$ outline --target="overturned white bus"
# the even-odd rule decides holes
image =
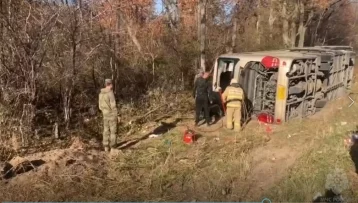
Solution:
[[[353,72],[355,57],[352,47],[344,46],[319,46],[315,47],[308,47],[283,50],[226,54],[219,56],[216,61],[213,72],[213,89],[218,95],[225,90],[232,78],[236,78],[242,87],[246,95],[246,99],[243,103],[243,119],[247,119],[253,115],[259,116],[262,121],[270,123],[281,123],[297,117],[306,117],[312,115],[322,109],[328,101],[344,95],[352,86]]]

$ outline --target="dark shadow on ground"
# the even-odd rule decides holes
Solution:
[[[353,161],[353,162],[355,166],[355,171],[358,175],[358,143],[356,142],[351,146],[350,151],[351,160]]]
[[[195,134],[194,138],[193,136],[193,140],[194,142],[198,141],[202,136],[203,138],[203,135],[198,133],[199,134]]]
[[[253,112],[253,105],[251,101],[247,98],[246,94],[245,93],[245,98],[243,103],[242,104],[242,108],[241,108],[242,110],[241,115],[242,113],[241,117],[242,115],[241,124],[242,128],[244,128],[251,120]]]
[[[150,132],[146,134],[140,138],[122,142],[117,144],[114,148],[122,150],[127,149],[140,142],[141,141],[148,139],[151,134],[155,134],[158,135],[163,134],[176,127],[177,125],[181,120],[182,119],[176,119],[174,122],[170,123],[161,122],[161,125]]]
[[[350,148],[349,154],[350,154],[351,159],[353,162],[355,166],[355,171],[358,175],[358,140],[355,139],[354,136],[356,133],[358,136],[358,132],[353,132],[352,134],[352,138],[351,138],[353,143],[351,147]]]
[[[213,123],[211,124],[215,124],[222,118],[224,114],[222,110],[222,108],[219,104],[215,104],[209,107],[211,108],[209,110],[210,114],[211,119],[213,115],[215,119]]]
[[[325,194],[322,196],[317,197],[312,201],[315,202],[319,202],[324,203],[333,202],[337,203],[344,202],[343,199],[341,195],[337,195],[331,190],[326,190]]]
[[[9,163],[5,163],[5,167],[3,168],[2,177],[5,179],[9,179],[15,177],[16,175],[24,173],[32,170],[44,164],[46,162],[42,160],[33,160],[31,161],[25,161],[15,167],[13,166]]]
[[[220,104],[215,103],[213,104],[209,104],[208,109],[209,107],[209,116],[211,120],[213,116],[214,118],[215,116],[215,120],[210,124],[214,124],[216,123],[223,117],[224,113]],[[204,109],[202,109],[199,116],[199,125],[206,123],[204,113]],[[195,115],[194,116],[195,118]]]

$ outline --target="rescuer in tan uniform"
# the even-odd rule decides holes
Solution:
[[[233,129],[233,119],[234,121],[234,130],[236,131],[240,131],[241,127],[241,103],[243,99],[244,94],[242,89],[239,85],[237,80],[236,79],[232,79],[230,85],[225,90],[222,96],[223,98],[223,102],[226,103],[227,108],[226,112],[227,126],[228,129]]]
[[[117,117],[117,110],[116,103],[114,95],[112,88],[113,88],[112,81],[111,79],[106,79],[105,82],[105,88],[102,88],[100,93],[99,96],[99,108],[102,112],[103,116],[103,145],[105,149],[106,153],[107,152],[113,147],[116,145]]]

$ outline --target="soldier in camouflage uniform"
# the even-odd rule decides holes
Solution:
[[[117,110],[116,103],[114,95],[112,88],[113,88],[112,81],[111,79],[106,79],[105,82],[105,88],[102,88],[100,93],[99,96],[99,108],[102,112],[103,116],[103,146],[105,147],[105,151],[107,152],[116,145],[117,117]]]

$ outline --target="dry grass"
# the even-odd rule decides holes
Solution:
[[[348,136],[350,131],[355,130],[358,123],[358,108],[357,103],[350,108],[349,109],[345,102],[342,109],[327,118],[327,117],[322,118],[322,122],[317,124],[317,132],[312,134],[311,135],[311,147],[307,148],[301,158],[291,167],[287,177],[282,180],[270,190],[266,192],[264,196],[269,198],[273,201],[298,202],[303,202],[312,201],[315,194],[319,192],[323,194],[325,190],[326,176],[336,168],[344,169],[347,174],[350,184],[350,188],[343,192],[344,199],[352,200],[358,198],[358,194],[354,187],[358,182],[357,176],[354,172],[355,168],[347,149],[345,149],[343,140]],[[353,96],[357,102],[358,100],[358,96]],[[347,125],[342,125],[341,122],[347,122]]]
[[[130,191],[136,191],[134,197],[132,193],[123,192],[120,196],[125,198],[121,200],[159,200],[173,201],[196,200],[215,200],[236,199],[239,194],[231,194],[232,191],[238,189],[240,185],[235,185],[241,182],[245,182],[245,178],[250,170],[250,164],[248,160],[248,149],[252,148],[255,142],[253,139],[255,136],[242,138],[242,142],[233,143],[234,137],[228,137],[222,136],[218,142],[214,140],[215,136],[210,135],[203,137],[194,145],[187,145],[182,142],[182,132],[174,130],[161,139],[151,141],[127,152],[115,162],[116,174],[122,174],[119,181],[127,180],[126,188]],[[225,137],[229,141],[225,143]]]
[[[264,189],[275,188],[265,194],[275,200],[302,200],[302,193],[295,190],[304,187],[305,200],[312,197],[311,193],[320,187],[325,187],[320,182],[315,180],[320,172],[314,164],[329,165],[330,161],[324,161],[323,156],[331,157],[330,146],[325,146],[326,150],[321,146],[327,139],[331,143],[337,143],[340,138],[333,141],[329,139],[339,132],[341,137],[344,136],[344,129],[351,128],[356,124],[352,121],[346,126],[333,125],[349,118],[355,118],[352,114],[358,108],[354,106],[349,109],[345,108],[338,114],[328,111],[322,112],[323,118],[311,118],[301,121],[297,120],[285,125],[274,127],[274,132],[271,136],[272,140],[266,145],[263,138],[264,127],[259,127],[254,122],[239,136],[222,129],[217,133],[206,133],[193,145],[187,145],[182,142],[182,133],[185,128],[180,126],[170,131],[159,138],[149,138],[122,152],[116,160],[110,161],[94,170],[83,169],[83,173],[72,175],[61,174],[56,176],[46,176],[33,178],[29,177],[15,186],[11,184],[0,186],[1,201],[150,201],[249,201],[256,201],[261,200],[265,193],[257,192],[256,184],[257,176],[263,175]],[[270,165],[266,153],[282,148],[287,145],[292,151],[277,151],[278,153],[295,154],[294,151],[301,151],[289,160],[277,160]],[[272,167],[278,169],[290,161],[295,164],[289,167],[294,173],[285,170],[279,174],[271,172],[264,167]],[[347,156],[346,152],[340,151],[335,160],[343,160],[341,156]],[[274,176],[273,181],[265,182],[266,177]],[[256,157],[265,158],[259,163],[254,161]],[[294,161],[303,154],[305,155],[298,161]],[[301,184],[314,184],[311,187]],[[313,166],[309,166],[308,162],[313,162]],[[334,115],[328,118],[323,116],[329,116]],[[218,142],[215,138],[219,138]]]
[[[159,138],[151,138],[144,140],[120,153],[115,160],[104,159],[104,163],[86,168],[77,168],[78,173],[69,173],[67,169],[49,176],[31,172],[12,180],[7,184],[0,182],[0,201],[194,201],[261,201],[263,197],[267,197],[274,201],[310,201],[316,192],[323,192],[326,176],[330,170],[336,167],[344,168],[348,172],[351,182],[351,189],[345,192],[346,196],[354,197],[358,195],[352,188],[358,183],[355,179],[354,169],[348,153],[343,146],[343,137],[347,136],[347,131],[354,129],[357,124],[358,103],[348,109],[349,99],[345,98],[331,103],[325,110],[314,116],[303,120],[296,120],[281,126],[274,126],[270,142],[266,143],[262,136],[265,132],[265,127],[253,122],[239,135],[223,129],[213,133],[202,133],[202,137],[193,145],[183,144],[182,137],[186,122],[166,133]],[[340,125],[343,120],[348,125]],[[277,158],[272,161],[272,156]]]
[[[236,199],[244,195],[234,192],[241,190],[241,183],[246,182],[245,178],[251,169],[248,154],[249,150],[256,146],[263,144],[263,138],[253,135],[240,137],[239,142],[235,143],[235,136],[230,135],[226,136],[221,135],[219,142],[214,139],[218,136],[210,135],[203,135],[195,145],[187,145],[182,142],[182,130],[174,129],[166,134],[161,138],[148,139],[123,152],[116,160],[105,162],[108,164],[97,172],[87,172],[82,174],[70,175],[47,176],[30,178],[31,173],[27,180],[15,185],[3,185],[0,190],[1,201],[102,201],[106,200],[117,201],[140,201],[151,200],[155,201],[164,200],[180,201],[187,200],[221,200]],[[99,173],[106,173],[102,178]]]

